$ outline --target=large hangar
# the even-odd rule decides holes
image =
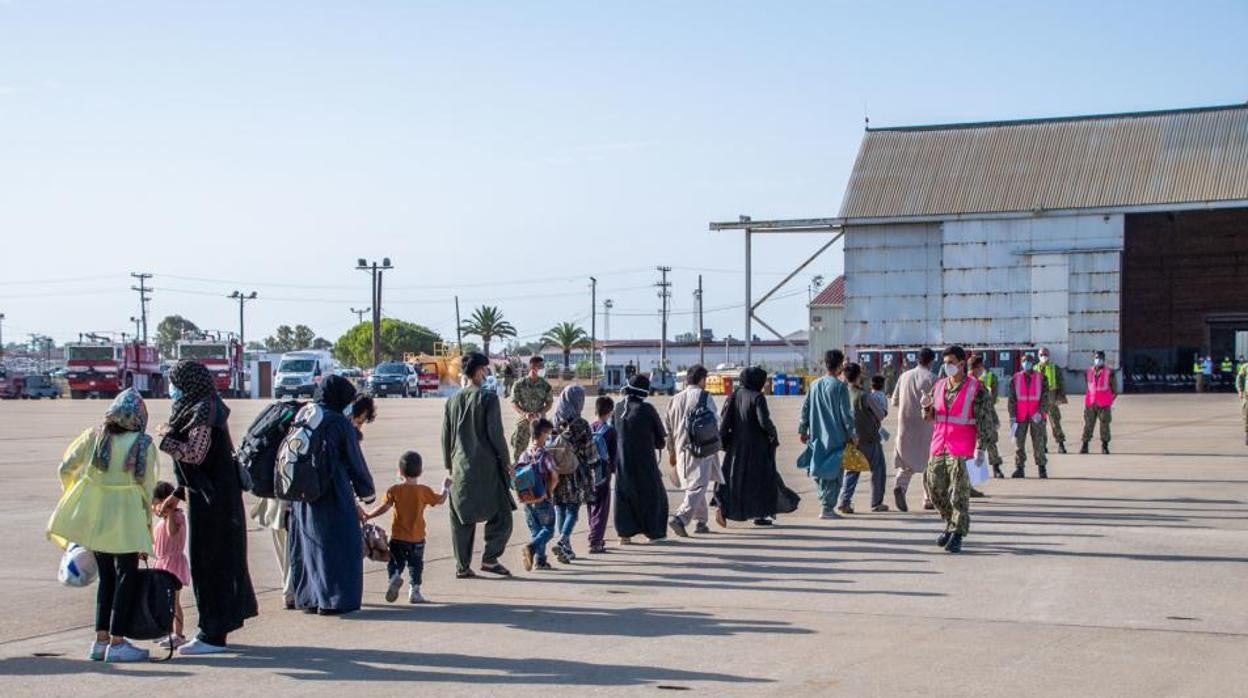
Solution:
[[[1076,386],[1094,351],[1100,349],[1128,376],[1190,371],[1194,353],[1233,356],[1236,333],[1248,328],[1248,105],[1167,111],[969,124],[871,129],[865,134],[842,206],[846,283],[845,340],[851,352],[874,348],[960,343],[975,346],[1049,346]]]

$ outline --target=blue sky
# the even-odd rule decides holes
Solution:
[[[601,298],[613,298],[612,337],[657,337],[656,264],[674,266],[673,331],[687,331],[698,269],[705,274],[707,323],[719,336],[742,331],[740,236],[707,232],[709,220],[836,215],[867,115],[876,126],[1140,110],[1241,102],[1248,98],[1248,2],[955,3],[711,2],[91,2],[0,0],[0,232],[5,262],[0,290],[6,340],[35,331],[66,340],[86,330],[126,330],[137,307],[128,272],[155,273],[154,316],[180,312],[207,328],[235,329],[237,306],[223,296],[236,289],[261,293],[248,308],[248,337],[267,335],[277,324],[303,322],[332,339],[354,323],[348,308],[368,305],[368,277],[352,268],[357,257],[391,257],[398,268],[386,277],[385,313],[454,334],[454,293],[465,306],[497,303],[525,336],[535,336],[557,321],[589,319],[588,275],[599,276]],[[758,288],[776,280],[821,243],[814,237],[767,239],[757,246]],[[805,284],[813,273],[836,274],[841,264],[836,247],[764,315],[785,332],[804,326]]]

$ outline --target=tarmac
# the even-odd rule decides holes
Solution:
[[[283,610],[268,531],[252,530],[248,550],[262,613],[230,638],[234,654],[136,665],[105,665],[84,659],[91,635],[94,589],[62,588],[54,578],[60,551],[43,537],[46,522],[59,494],[56,472],[62,451],[76,434],[98,421],[106,405],[100,401],[0,402],[0,560],[0,695],[164,695],[407,694],[496,695],[513,688],[527,695],[648,694],[667,689],[713,695],[1207,696],[1244,695],[1248,681],[1248,454],[1236,398],[1226,395],[1123,396],[1115,409],[1113,455],[1050,455],[1050,479],[994,480],[983,486],[989,498],[972,500],[971,532],[962,555],[950,555],[933,545],[941,526],[935,513],[922,511],[918,483],[910,493],[911,513],[866,513],[820,522],[812,485],[793,465],[799,448],[795,433],[801,398],[770,399],[784,443],[779,453],[781,474],[804,497],[801,509],[768,529],[737,523],[708,535],[611,550],[544,573],[523,573],[518,552],[528,533],[519,514],[506,562],[517,575],[513,580],[454,580],[445,512],[431,509],[424,592],[432,604],[385,603],[385,566],[366,561],[364,610],[342,617],[317,617]],[[412,447],[426,455],[426,482],[436,487],[443,476],[439,447],[443,401],[390,399],[379,403],[379,418],[365,430],[364,450],[380,489],[392,481],[399,454]],[[234,402],[231,424],[237,438],[263,403]],[[1082,411],[1073,397],[1063,422],[1077,441]],[[860,512],[868,509],[870,483],[864,478],[855,501]],[[168,414],[168,401],[151,402],[153,426]],[[189,594],[184,594],[189,630],[196,620]],[[584,554],[584,515],[573,545]],[[1008,473],[1013,448],[1001,429]]]

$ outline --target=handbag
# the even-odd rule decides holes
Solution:
[[[855,472],[862,473],[870,471],[870,465],[869,461],[863,452],[856,446],[852,443],[845,444],[842,460],[842,467],[844,472]]]
[[[389,546],[385,532],[382,528],[374,524],[369,523],[362,526],[362,549],[363,557],[378,562],[388,562],[390,558]]]

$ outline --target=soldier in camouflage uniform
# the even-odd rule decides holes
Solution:
[[[1010,383],[1008,406],[1016,446],[1015,469],[1012,474],[1011,478],[1023,478],[1027,455],[1026,450],[1027,437],[1030,432],[1033,451],[1040,478],[1047,478],[1047,434],[1044,422],[1050,398],[1047,388],[1047,383],[1043,376],[1035,371],[1036,365],[1035,356],[1027,353],[1023,360],[1023,370],[1015,374]],[[1019,402],[1030,403],[1028,399],[1020,400],[1019,389],[1020,381],[1031,387],[1038,375],[1039,401],[1037,412],[1025,419],[1019,420]]]
[[[530,421],[545,416],[552,406],[554,401],[553,387],[541,376],[541,371],[544,366],[544,360],[539,356],[533,356],[529,362],[529,372],[527,376],[516,383],[512,389],[511,398],[513,407],[518,414],[516,427],[511,440],[513,451],[513,462],[518,462],[521,456],[527,448],[531,439]]]
[[[1044,377],[1049,397],[1046,412],[1052,432],[1053,437],[1057,443],[1059,453],[1066,454],[1065,436],[1061,421],[1062,417],[1061,406],[1067,404],[1067,397],[1065,391],[1065,382],[1063,369],[1050,360],[1050,354],[1048,348],[1042,347],[1038,351],[1039,359],[1038,369]]]
[[[992,407],[990,416],[992,424],[990,430],[979,443],[979,448],[986,452],[995,478],[1005,478],[1001,468],[1003,461],[998,449],[1000,423],[998,414],[996,410],[997,392],[997,380],[995,374],[985,369],[982,356],[976,355],[970,360],[971,375],[980,381],[985,391],[989,395]]]
[[[946,525],[946,529],[936,541],[950,553],[960,552],[962,540],[969,531],[969,503],[971,487],[966,467],[966,458],[954,455],[947,450],[931,457],[924,472],[925,488]],[[945,405],[953,406],[964,383],[970,381],[969,389],[975,389],[971,407],[977,443],[988,441],[994,425],[992,398],[980,383],[967,375],[964,350],[958,346],[950,346],[943,353],[944,367],[943,378],[936,383],[934,390],[944,389]],[[930,421],[937,420],[935,401],[932,396],[925,396],[923,403],[924,418]]]
[[[1088,387],[1085,397],[1084,424],[1080,454],[1089,454],[1089,443],[1092,439],[1094,427],[1098,420],[1100,424],[1100,436],[1102,444],[1102,453],[1108,455],[1111,435],[1112,407],[1112,397],[1109,398],[1111,406],[1102,406],[1095,404],[1096,398],[1093,381],[1105,376],[1103,372],[1107,372],[1107,383],[1108,391],[1111,396],[1116,396],[1116,382],[1113,369],[1105,365],[1105,351],[1095,351],[1093,365],[1089,370],[1087,375]]]
[[[1241,359],[1240,363],[1236,372],[1235,383],[1237,393],[1241,401],[1241,410],[1245,427],[1245,431],[1246,445],[1248,445],[1248,364]]]

